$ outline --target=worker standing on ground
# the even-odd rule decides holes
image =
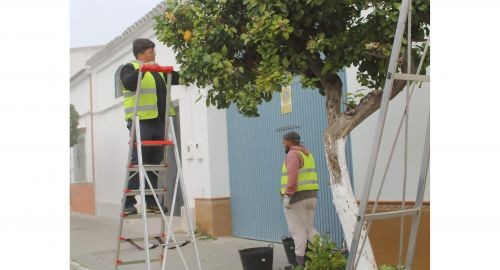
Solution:
[[[294,240],[295,246],[296,261],[298,265],[304,266],[305,262],[305,253],[307,241],[312,239],[318,233],[314,226],[314,220],[317,201],[317,192],[319,189],[316,167],[313,155],[309,152],[305,146],[301,145],[300,136],[298,133],[292,131],[283,136],[283,145],[285,149],[286,157],[282,165],[281,188],[280,192],[283,198],[284,211],[288,226],[289,231]]]
[[[167,75],[159,72],[146,72],[142,74],[141,89],[137,111],[140,121],[140,133],[142,140],[164,140],[167,94]],[[133,41],[133,55],[137,59],[126,64],[122,69],[120,75],[124,100],[125,119],[130,133],[131,128],[136,95],[137,84],[139,69],[142,64],[157,65],[155,61],[155,44],[149,39],[140,38]],[[143,146],[142,151],[142,157],[144,164],[161,164],[163,157],[163,149],[160,147],[151,147]],[[137,202],[134,196],[127,196],[126,199],[124,212],[127,214],[137,214],[137,208],[134,206]],[[151,212],[160,213],[159,209],[152,195],[147,195],[145,199],[147,212]],[[140,185],[139,180],[139,174],[137,173],[129,180],[128,189],[138,190]],[[157,188],[157,175],[152,172],[146,172],[154,189]],[[133,147],[131,164],[135,165],[138,163],[137,156],[137,149]],[[178,85],[178,72],[172,72],[172,85]],[[170,115],[176,114],[172,105],[170,108]],[[163,211],[167,212],[166,206]]]

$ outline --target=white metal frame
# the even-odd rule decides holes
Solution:
[[[408,116],[409,104],[416,82],[430,82],[429,76],[419,75],[428,50],[429,40],[426,44],[423,54],[416,72],[416,74],[408,74],[396,73],[397,65],[397,61],[399,57],[406,21],[408,18],[408,67],[411,66],[411,26],[411,0],[403,0],[400,11],[396,32],[393,43],[386,81],[384,87],[378,120],[370,158],[355,228],[351,244],[347,265],[348,270],[356,269],[359,262],[358,256],[362,253],[367,238],[364,237],[360,248],[358,250],[360,239],[362,239],[363,227],[367,226],[365,235],[367,236],[371,227],[371,221],[376,220],[401,217],[401,222],[400,239],[399,262],[401,265],[402,257],[404,216],[413,216],[412,225],[408,242],[408,247],[405,265],[405,269],[411,269],[413,263],[417,234],[420,221],[421,212],[427,177],[430,153],[429,118],[428,122],[423,154],[415,207],[411,209],[406,209],[405,204],[406,199],[408,132]],[[371,213],[365,214],[369,199],[376,166],[388,108],[393,86],[394,80],[407,80],[406,93],[406,104],[404,113],[399,125],[382,181]],[[387,173],[402,126],[403,120],[405,120],[405,150],[404,173],[402,197],[402,210],[380,213],[375,213],[383,186],[385,182]],[[407,72],[412,72],[409,67]]]

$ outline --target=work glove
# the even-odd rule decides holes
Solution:
[[[290,199],[289,195],[285,194],[283,200],[283,206],[288,209],[290,209]]]

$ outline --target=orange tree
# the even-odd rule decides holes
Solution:
[[[273,0],[205,0],[177,1],[167,0],[165,13],[156,18],[155,30],[159,41],[173,48],[180,67],[181,83],[191,84],[208,89],[206,104],[222,109],[234,104],[240,113],[247,116],[258,116],[258,105],[273,98],[273,93],[281,91],[281,87],[290,83],[293,76],[300,76],[303,86],[312,87],[325,96],[328,124],[324,134],[325,150],[332,186],[336,184],[339,190],[350,182],[339,160],[345,158],[342,149],[345,136],[360,123],[379,108],[391,48],[399,13],[400,1],[396,0]],[[430,0],[413,0],[412,5],[412,65],[423,51],[421,44],[429,34],[430,14]],[[361,85],[371,89],[362,99],[350,104],[350,110],[341,113],[342,83],[337,71],[350,65],[358,69],[357,79]],[[405,86],[405,82],[395,81],[391,98],[397,95]],[[407,71],[406,57],[401,57],[399,70]],[[404,38],[401,55],[406,55],[407,42]],[[340,207],[336,200],[336,208]]]
[[[179,2],[167,0],[167,8],[164,14],[156,18],[157,22],[155,28],[158,39],[176,52],[176,61],[180,64],[181,83],[195,83],[198,87],[208,87],[207,106],[212,105],[220,109],[227,108],[232,102],[236,105],[239,112],[247,116],[258,116],[258,105],[265,101],[270,101],[274,92],[279,92],[282,86],[290,83],[293,75],[300,75],[302,85],[315,87],[320,95],[325,95],[328,118],[328,127],[325,134],[335,140],[345,136],[362,121],[379,108],[383,85],[397,20],[400,1],[396,0],[333,0],[329,1],[317,0],[273,0],[196,0]],[[340,112],[342,82],[336,72],[344,67],[354,66],[359,70],[357,77],[360,84],[373,89],[347,112]],[[425,39],[429,31],[429,0],[414,0],[412,7],[412,38],[415,44]],[[405,82],[395,82],[392,98],[404,88]],[[414,45],[413,52],[415,59],[422,51],[422,46]],[[406,71],[405,58],[402,57],[401,68]],[[402,45],[402,56],[407,47]]]

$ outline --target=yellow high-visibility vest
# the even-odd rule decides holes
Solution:
[[[299,171],[298,179],[297,184],[297,191],[314,190],[319,190],[318,180],[314,158],[312,154],[306,155],[299,151],[298,152],[302,158],[304,163],[303,167]],[[281,186],[280,194],[284,195],[285,194],[288,181],[288,173],[285,162],[284,160],[282,167]]]
[[[156,82],[151,72],[146,72],[141,80],[141,89],[139,97],[139,101],[137,109],[137,114],[140,120],[153,119],[158,117],[157,96]],[[124,98],[123,102],[125,113],[125,120],[130,120],[133,116],[133,112],[136,100],[136,92],[126,89],[122,83],[121,87]],[[169,115],[171,116],[175,115],[175,109],[173,106],[172,102],[170,102],[170,106]],[[136,61],[129,62],[133,65],[136,70],[140,68],[140,63]],[[163,80],[164,78],[163,73],[159,73]]]

